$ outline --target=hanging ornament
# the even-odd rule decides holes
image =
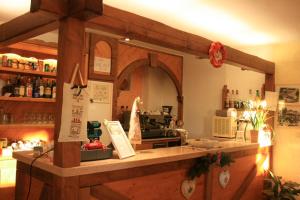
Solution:
[[[193,179],[187,179],[183,181],[181,187],[181,191],[186,200],[190,199],[190,198],[194,192],[196,187],[196,180],[195,178]]]
[[[224,46],[219,42],[214,42],[212,43],[211,43],[209,51],[209,56],[211,64],[216,68],[217,68],[221,67],[224,62],[226,58],[226,51]]]
[[[219,178],[219,182],[222,188],[226,188],[227,184],[228,185],[230,178],[230,173],[228,169],[224,170],[223,169],[221,173],[220,171]]]

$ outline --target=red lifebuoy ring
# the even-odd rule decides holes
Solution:
[[[226,56],[226,51],[224,46],[219,42],[213,42],[210,47],[209,52],[210,61],[212,65],[216,68],[217,68],[221,67],[225,60]]]

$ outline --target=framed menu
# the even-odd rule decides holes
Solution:
[[[129,140],[124,131],[119,121],[108,121],[106,119],[104,123],[108,131],[112,142],[115,148],[120,159],[121,159],[136,155],[135,154],[135,152],[131,145]]]

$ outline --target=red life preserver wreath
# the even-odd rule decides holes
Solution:
[[[224,61],[226,58],[226,51],[224,46],[219,42],[212,42],[209,51],[209,56],[211,64],[216,68],[217,68],[221,67],[224,62]]]

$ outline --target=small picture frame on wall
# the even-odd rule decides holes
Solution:
[[[117,45],[117,41],[114,39],[99,35],[95,34],[90,34],[90,38],[89,59],[89,79],[93,80],[108,81],[113,81],[114,79],[116,65]]]
[[[300,100],[299,95],[300,85],[278,85],[276,88],[279,94],[278,101],[278,106],[277,121],[278,126],[287,127],[299,127],[300,125]]]

